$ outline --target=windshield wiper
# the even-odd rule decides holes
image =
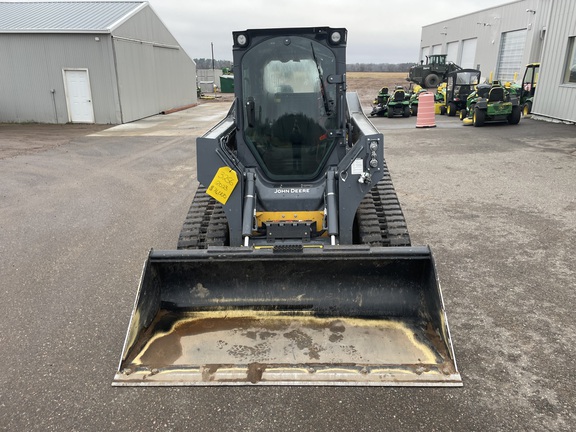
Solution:
[[[313,59],[317,67],[318,75],[320,83],[320,89],[326,114],[328,117],[331,114],[330,109],[329,103],[326,95],[322,72],[320,65],[315,54],[315,51],[313,46],[313,42],[310,42],[312,51]]]

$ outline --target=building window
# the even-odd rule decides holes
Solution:
[[[564,77],[564,83],[572,83],[576,84],[576,45],[575,41],[576,37],[570,37],[568,42],[568,46],[566,66]]]

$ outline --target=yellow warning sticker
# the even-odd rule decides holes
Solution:
[[[207,190],[207,194],[215,199],[222,204],[225,204],[231,195],[238,181],[238,177],[236,171],[235,171],[229,167],[220,167],[218,170]]]

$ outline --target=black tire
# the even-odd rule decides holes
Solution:
[[[440,81],[438,75],[432,73],[427,76],[424,80],[424,87],[429,88],[437,87]]]
[[[457,109],[456,105],[452,102],[450,102],[447,107],[447,115],[451,117],[455,116],[457,111]]]
[[[410,112],[410,107],[408,106],[404,106],[403,113],[403,117],[410,117],[411,111]]]
[[[520,121],[521,117],[521,110],[519,106],[514,106],[513,105],[511,114],[509,115],[507,119],[509,124],[513,125],[517,125]]]
[[[445,115],[447,111],[446,108],[447,107],[443,105],[439,108],[441,109],[439,110],[441,115]]]
[[[522,114],[525,116],[531,114],[532,105],[532,101],[528,101],[523,105],[522,110]]]
[[[394,111],[393,109],[389,107],[387,110],[387,117],[389,118],[393,118],[394,116]]]
[[[479,127],[484,125],[486,116],[486,112],[483,110],[476,107],[475,106],[473,117],[473,124],[475,127]]]
[[[412,105],[411,110],[411,114],[412,116],[416,116],[418,111],[418,105]]]
[[[464,108],[460,110],[460,114],[459,117],[462,122],[467,116],[467,112],[466,108]]]

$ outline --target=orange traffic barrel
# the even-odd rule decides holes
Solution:
[[[417,119],[416,128],[427,128],[436,127],[435,120],[434,95],[430,92],[421,92],[418,97],[418,106]]]

